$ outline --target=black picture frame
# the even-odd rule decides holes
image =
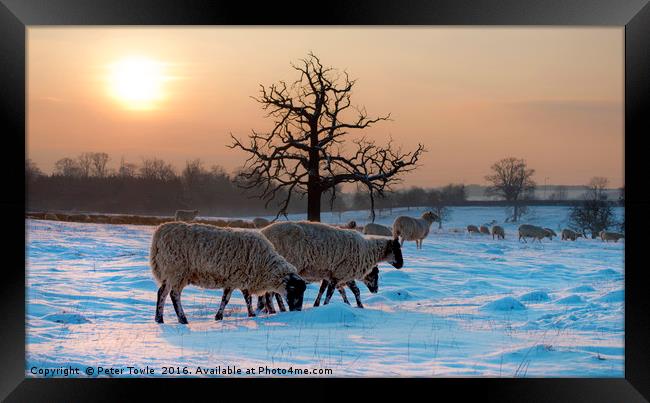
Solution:
[[[359,390],[365,398],[387,397],[386,392],[404,393],[414,387],[433,398],[447,396],[445,400],[473,397],[490,401],[520,401],[537,402],[554,401],[634,402],[650,400],[650,305],[644,275],[646,270],[643,231],[647,231],[650,202],[645,191],[644,148],[643,136],[650,133],[648,102],[650,91],[650,7],[647,0],[518,0],[378,1],[328,1],[313,9],[301,3],[147,0],[0,0],[0,132],[8,149],[0,160],[8,187],[0,194],[0,206],[4,212],[4,258],[2,292],[0,396],[8,401],[36,401],[123,400],[135,396],[134,391],[149,393],[148,400],[159,394],[167,399],[188,398],[201,388],[213,399],[222,397],[224,386],[246,395],[246,399],[265,398],[284,400],[311,399],[321,394],[337,399],[331,392],[347,387]],[[476,25],[625,26],[625,175],[626,190],[625,301],[625,378],[461,379],[302,379],[298,380],[256,379],[179,379],[175,380],[93,379],[25,379],[25,248],[19,233],[24,233],[25,191],[21,168],[25,154],[26,118],[26,27],[40,25],[197,25]],[[299,385],[304,388],[299,394],[294,387]]]

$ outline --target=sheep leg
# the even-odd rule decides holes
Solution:
[[[157,301],[155,319],[155,323],[164,323],[163,317],[164,307],[166,299],[170,292],[170,290],[167,286],[164,281],[159,289],[157,295]]]
[[[274,293],[278,306],[278,307],[281,312],[285,312],[286,310],[286,308],[283,300],[281,295],[277,293]]]
[[[267,313],[271,314],[275,314],[276,312],[274,308],[272,299],[271,298],[271,294],[267,292],[266,294],[265,292],[264,298],[265,306],[266,304]]]
[[[266,308],[265,307],[264,297],[262,296],[258,296],[257,309],[259,312],[265,311]]]
[[[343,285],[337,287],[337,289],[341,295],[342,298],[344,302],[345,303],[349,305],[350,305],[350,303],[348,299]]]
[[[178,290],[172,289],[170,295],[174,308],[178,318],[179,323],[184,324],[188,324],[185,314],[182,307],[181,300],[181,295],[182,289]]]
[[[253,298],[248,291],[249,290],[241,290],[245,300],[247,307],[248,315],[249,317],[253,317],[256,315],[255,314],[252,307],[252,298]],[[258,297],[258,307],[259,305],[260,297]]]
[[[227,304],[228,303],[231,296],[233,290],[230,288],[224,288],[221,303],[218,311],[216,315],[215,316],[215,320],[222,320],[223,318],[223,313]]]
[[[355,297],[357,305],[357,307],[362,308],[364,308],[363,307],[360,296],[360,291],[354,280],[353,280],[349,282],[348,281],[347,285],[353,293]]]
[[[325,290],[328,286],[329,282],[326,280],[322,280],[322,282],[316,299],[314,303],[314,307],[318,307],[320,304],[320,300],[322,295],[325,291]]]
[[[327,290],[326,297],[324,301],[324,305],[327,305],[333,295],[335,288],[335,281],[330,281]]]

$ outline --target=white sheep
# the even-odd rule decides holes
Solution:
[[[195,219],[198,214],[199,210],[176,210],[175,216],[175,220],[178,221],[191,221]]]
[[[363,234],[368,235],[389,236],[392,236],[392,229],[383,225],[374,223],[369,223],[364,226]]]
[[[180,323],[186,324],[187,320],[181,304],[181,293],[185,286],[190,284],[209,289],[224,289],[220,307],[215,317],[216,320],[222,320],[224,311],[234,288],[240,289],[246,301],[249,316],[255,316],[251,304],[251,295],[262,295],[270,291],[280,293],[286,296],[290,310],[300,310],[302,306],[302,298],[306,287],[305,282],[297,273],[296,268],[285,260],[273,247],[267,239],[256,231],[237,230],[200,224],[187,224],[178,221],[160,225],[154,232],[150,252],[150,264],[153,276],[159,285],[155,321],[162,324],[165,299],[169,293]]]
[[[527,237],[530,237],[536,239],[541,243],[541,239],[547,237],[552,239],[552,234],[546,229],[536,226],[528,224],[523,224],[518,227],[519,241],[523,239],[525,243]]]
[[[608,241],[612,240],[617,243],[619,239],[624,238],[624,235],[620,233],[613,232],[609,232],[602,230],[604,231],[600,231],[599,235],[602,241]]]
[[[493,238],[497,237],[497,239],[505,239],[505,232],[502,226],[494,225],[491,230]]]
[[[421,248],[423,239],[427,237],[432,223],[438,220],[439,218],[434,212],[429,211],[422,214],[421,218],[419,219],[407,216],[398,216],[394,221],[392,229],[394,239],[401,237],[401,244],[402,246],[405,240],[416,242],[416,247]]]
[[[317,307],[326,286],[328,290],[324,304],[328,303],[335,289],[347,284],[355,295],[358,307],[362,307],[359,288],[350,284],[356,279],[365,279],[381,261],[386,261],[398,269],[404,266],[399,242],[390,238],[370,237],[366,238],[355,230],[347,230],[320,223],[300,221],[302,222],[281,222],[272,224],[259,231],[269,239],[275,248],[285,259],[296,267],[300,276],[306,281],[313,282],[328,281],[322,283],[315,303]]]
[[[583,234],[579,232],[574,231],[566,228],[561,231],[561,239],[563,240],[567,240],[576,241],[577,238],[582,237],[583,237]]]
[[[270,224],[270,221],[267,219],[259,217],[257,217],[252,220],[252,221],[256,229],[257,228],[262,228]]]

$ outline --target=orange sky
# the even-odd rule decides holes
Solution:
[[[88,151],[109,152],[114,167],[122,156],[133,163],[151,155],[170,161],[179,169],[187,159],[201,158],[207,165],[218,164],[229,170],[241,165],[245,154],[225,148],[230,132],[239,136],[270,129],[271,123],[251,96],[256,95],[260,85],[297,78],[289,64],[313,51],[324,64],[347,70],[357,81],[352,101],[365,107],[371,116],[391,113],[393,121],[380,123],[364,133],[382,142],[390,136],[410,149],[422,141],[428,149],[418,170],[405,177],[405,185],[438,186],[451,182],[482,183],[492,162],[507,156],[524,157],[535,170],[537,183],[584,184],[593,176],[607,176],[611,186],[623,185],[624,135],[624,68],[623,28],[465,28],[461,27],[285,28],[240,27],[148,28],[63,28],[29,27],[28,32],[28,105],[27,156],[49,173],[58,159]],[[115,83],[110,80],[113,64],[133,56],[154,61],[163,78],[157,100],[144,108],[137,108],[115,95]]]

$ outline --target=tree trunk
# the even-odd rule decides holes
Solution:
[[[308,185],[308,197],[307,216],[307,220],[315,222],[320,222],[321,202],[321,193],[320,189],[316,186],[312,186],[310,182]]]

